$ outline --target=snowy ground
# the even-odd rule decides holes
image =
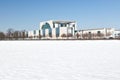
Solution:
[[[120,80],[120,41],[115,40],[117,41],[0,41],[0,80]]]

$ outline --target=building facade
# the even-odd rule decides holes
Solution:
[[[33,39],[39,39],[40,34],[39,36],[40,32],[40,30],[31,30],[33,31],[28,31],[28,38]]]
[[[113,28],[100,28],[98,29],[92,29],[80,30],[76,31],[76,34],[79,34],[79,38],[84,39],[98,39],[103,38],[101,39],[105,38],[109,38],[114,37],[114,35],[115,29]]]
[[[120,38],[120,30],[115,30],[114,34],[114,38]]]
[[[40,25],[39,30],[28,31],[28,38],[31,39],[103,39],[116,38],[120,38],[120,30],[116,30],[113,28],[103,28],[91,29],[77,30],[77,25],[76,21],[71,21],[55,20],[50,20],[48,21],[40,22]]]
[[[52,38],[54,39],[58,38],[62,38],[62,35],[67,35],[65,36],[71,35],[71,37],[75,35],[76,25],[77,27],[77,25],[75,21],[59,21],[52,20],[48,21],[40,22],[40,35],[44,38]]]

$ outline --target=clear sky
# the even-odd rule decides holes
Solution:
[[[28,30],[39,29],[39,25],[40,21],[51,20],[73,20],[77,21],[79,28],[79,29],[96,28],[111,27],[120,28],[120,0],[0,0],[0,31],[4,31],[8,29],[9,28],[13,28],[17,30],[24,30],[24,29]]]

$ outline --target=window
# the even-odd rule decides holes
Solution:
[[[40,29],[39,31],[39,36],[40,34]]]
[[[100,34],[102,32],[99,31],[96,33]]]
[[[91,34],[91,32],[88,33]]]
[[[120,33],[118,33],[118,36],[120,36]]]
[[[67,27],[67,24],[65,24],[65,27]]]
[[[26,36],[28,39],[28,33],[27,31]]]
[[[75,24],[72,26],[75,27]]]
[[[36,31],[34,29],[34,34],[36,34]]]
[[[61,24],[61,27],[63,27],[63,24]]]
[[[55,28],[55,23],[53,23],[53,28]]]
[[[59,27],[57,28],[56,29],[56,37],[59,37],[60,31]]]

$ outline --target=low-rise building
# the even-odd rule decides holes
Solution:
[[[115,36],[113,35],[115,30],[114,28],[99,28],[97,29],[90,29],[80,30],[76,31],[76,35],[80,34],[79,35],[78,39],[79,38],[84,39],[95,39],[106,38],[110,38]]]
[[[114,34],[114,38],[120,38],[120,30],[115,30]]]
[[[40,30],[34,30],[32,31],[28,31],[28,38],[33,39],[39,39],[40,34],[39,36],[40,32]]]

